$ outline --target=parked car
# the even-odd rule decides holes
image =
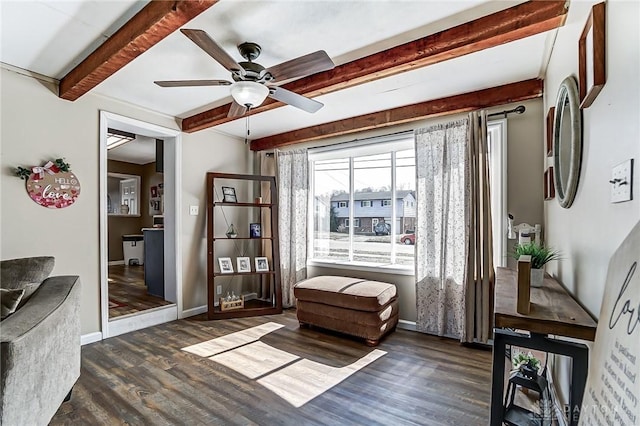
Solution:
[[[389,223],[383,222],[378,222],[374,227],[375,236],[376,235],[390,235],[391,231],[391,226]]]
[[[415,233],[412,232],[412,233],[405,234],[401,237],[400,242],[406,245],[414,245],[415,243]]]

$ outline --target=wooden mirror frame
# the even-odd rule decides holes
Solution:
[[[577,83],[575,77],[569,76],[560,84],[556,101],[553,134],[554,166],[554,176],[556,196],[562,208],[569,208],[573,203],[577,190],[581,165],[582,143],[582,118]],[[562,138],[562,128],[563,120],[569,120],[571,134],[568,141]],[[569,143],[569,158],[564,158],[561,147]],[[564,168],[569,167],[567,181],[563,183],[562,174],[563,167],[561,163],[564,163]],[[565,104],[568,105],[569,115],[565,115]]]

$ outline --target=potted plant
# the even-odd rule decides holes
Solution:
[[[526,354],[523,352],[519,352],[512,360],[513,368],[512,372],[519,372],[526,377],[533,379],[537,378],[540,368],[540,362],[530,351]]]
[[[544,265],[549,262],[560,258],[560,254],[558,251],[535,242],[531,242],[523,244],[516,244],[512,253],[512,255],[516,260],[523,255],[531,255],[531,280],[530,282],[532,287],[541,287],[543,282],[544,274]]]

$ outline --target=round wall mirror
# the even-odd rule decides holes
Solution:
[[[581,165],[582,139],[582,121],[577,84],[575,78],[571,76],[565,79],[559,87],[555,110],[553,138],[554,160],[554,177],[557,199],[562,207],[569,208],[573,202],[577,191]]]

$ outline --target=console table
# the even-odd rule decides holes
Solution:
[[[506,345],[518,346],[568,356],[573,359],[570,401],[571,413],[578,413],[581,405],[588,371],[588,349],[586,345],[557,339],[549,336],[561,336],[590,341],[594,341],[597,323],[573,298],[562,285],[546,274],[542,288],[531,288],[530,299],[530,313],[526,315],[520,314],[516,311],[517,288],[517,270],[496,267],[495,299],[494,304],[494,333],[491,408],[490,425],[495,426],[502,425],[505,413],[503,408]],[[569,417],[570,425],[577,425],[578,421],[577,414]],[[529,334],[513,331],[515,330],[529,331]]]

